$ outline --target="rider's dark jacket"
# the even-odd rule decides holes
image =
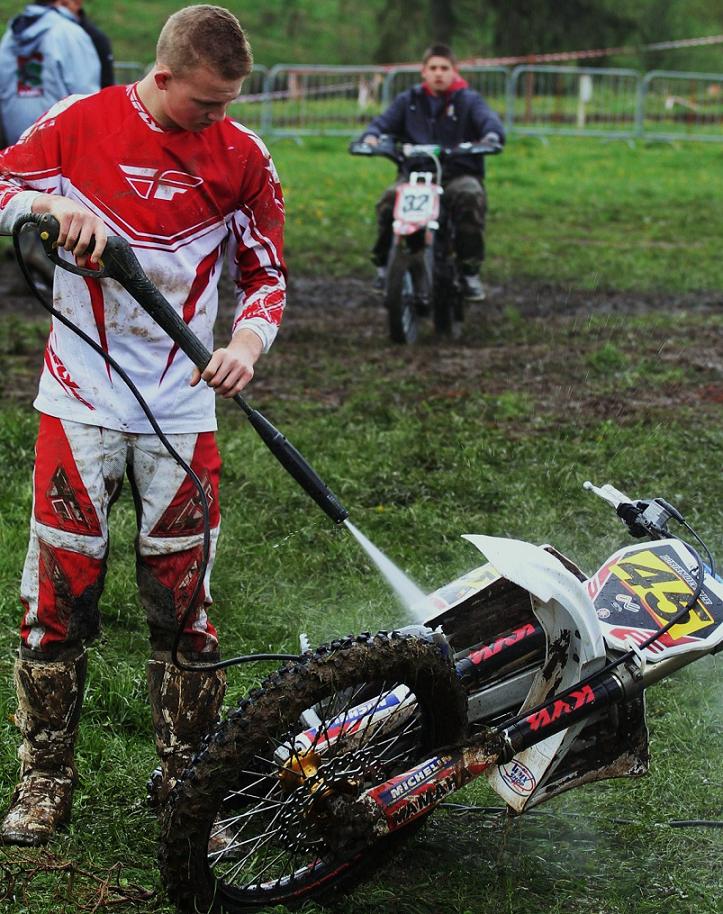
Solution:
[[[465,80],[458,77],[444,96],[433,96],[423,83],[398,95],[391,105],[385,112],[373,119],[363,135],[389,135],[400,141],[423,144],[434,143],[447,147],[452,147],[462,142],[477,141],[491,132],[496,133],[503,144],[505,139],[504,128],[498,115],[490,109],[480,94],[470,88]],[[471,174],[484,178],[484,156],[460,156],[446,161],[444,170],[446,179],[461,174]]]

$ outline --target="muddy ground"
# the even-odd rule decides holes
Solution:
[[[535,412],[565,422],[579,417],[621,417],[633,421],[684,405],[719,412],[723,401],[723,294],[709,291],[684,294],[569,289],[549,284],[520,282],[488,287],[488,300],[469,309],[462,339],[455,341],[437,339],[427,318],[415,347],[401,347],[389,342],[381,299],[365,276],[330,280],[291,275],[287,313],[277,343],[259,365],[252,389],[259,404],[303,398],[334,408],[369,378],[386,378],[391,396],[397,385],[413,385],[419,398],[463,398],[479,391],[492,395],[517,393],[535,402]],[[6,361],[2,395],[5,402],[29,403],[33,395],[42,355],[42,325],[31,336],[18,332],[19,320],[43,318],[42,310],[29,293],[13,261],[0,261],[0,321],[11,328],[2,347]],[[230,283],[223,281],[218,335],[220,340],[233,306]]]

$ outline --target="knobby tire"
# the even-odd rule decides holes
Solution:
[[[448,335],[452,333],[455,322],[461,325],[463,318],[463,298],[456,284],[453,272],[449,264],[438,265],[435,273],[433,299],[433,318],[435,330],[439,335]]]
[[[409,769],[430,756],[435,748],[461,741],[466,727],[466,701],[451,664],[434,644],[393,632],[338,641],[306,655],[302,663],[287,664],[240,704],[210,737],[174,790],[162,818],[159,858],[162,876],[170,898],[182,912],[241,912],[279,904],[294,908],[311,899],[324,903],[354,886],[388,860],[390,853],[417,831],[420,819],[384,838],[360,843],[354,831],[351,846],[345,832],[353,827],[354,797],[374,784]],[[308,724],[309,708],[325,722],[319,733],[363,702],[375,701],[397,686],[411,703],[400,703],[383,723],[347,735],[325,747],[313,772],[302,767],[314,754],[289,749]],[[318,812],[327,809],[318,797],[336,799],[335,792],[348,804],[350,818]],[[214,851],[208,837],[224,826],[230,841],[222,852]],[[299,723],[301,713],[307,713],[306,724]]]

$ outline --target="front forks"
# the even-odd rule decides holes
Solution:
[[[450,794],[468,783],[504,757],[506,746],[501,735],[489,735],[479,746],[472,746],[431,757],[412,769],[368,790],[358,801],[365,815],[375,838],[393,832],[429,812]]]
[[[566,729],[584,718],[602,711],[611,704],[629,699],[642,690],[645,684],[637,667],[632,663],[601,671],[507,720],[494,729],[486,729],[470,738],[466,745],[449,747],[426,759],[412,768],[366,790],[353,802],[356,836],[363,843],[370,843],[405,826],[429,812],[448,796],[494,766],[509,763],[523,750]],[[285,767],[308,754],[319,755],[319,764],[330,747],[342,738],[352,741],[384,726],[391,717],[403,720],[414,713],[415,699],[407,688],[399,686],[348,710],[321,729],[310,719],[310,728],[296,736],[293,745],[277,749],[277,763]],[[472,651],[455,665],[461,683],[473,688],[475,682],[491,682],[503,669],[544,656],[544,631],[538,622],[525,624]],[[443,632],[416,624],[402,630],[403,634],[434,642],[444,654],[451,655],[451,649]]]
[[[569,727],[583,718],[603,710],[609,705],[629,698],[643,687],[638,673],[632,668],[624,667],[594,675],[494,729],[478,735],[466,746],[430,757],[414,768],[368,790],[359,798],[358,803],[366,818],[369,831],[375,838],[393,832],[429,812],[450,794],[462,787],[493,766],[510,762],[521,751]]]

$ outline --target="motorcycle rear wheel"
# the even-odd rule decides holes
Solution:
[[[412,273],[410,267],[410,254],[398,243],[391,248],[387,265],[387,273],[384,294],[384,300],[388,313],[389,330],[391,341],[402,344],[415,343],[418,333],[418,324],[415,303],[415,293]]]
[[[422,824],[420,819],[380,840],[365,836],[361,844],[354,831],[354,797],[429,757],[435,748],[460,741],[466,729],[466,699],[450,663],[434,645],[416,638],[381,633],[336,642],[275,673],[215,730],[174,790],[162,818],[159,860],[166,891],[181,912],[226,912],[232,914],[279,904],[294,908],[309,900],[327,901],[372,874]],[[376,702],[396,687],[413,700],[396,706],[382,723],[369,727],[365,718],[357,729],[344,730],[351,709],[365,702]],[[340,721],[343,735],[334,742],[318,736],[303,749],[297,738],[313,724],[316,734],[329,734]],[[344,798],[348,812],[340,819],[329,815],[328,799]],[[214,844],[216,832],[223,836],[226,845]]]
[[[456,327],[460,330],[464,319],[464,300],[455,278],[453,269],[450,264],[438,265],[435,275],[433,295],[433,318],[435,330],[439,335],[449,335],[454,333]]]

